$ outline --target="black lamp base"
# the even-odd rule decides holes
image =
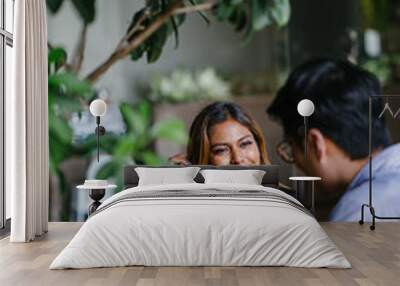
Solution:
[[[95,128],[95,134],[101,136],[105,135],[106,131],[105,127],[104,127],[100,125],[99,126]]]
[[[91,189],[89,192],[89,197],[95,201],[89,206],[88,211],[89,216],[94,212],[97,210],[97,209],[101,204],[100,200],[104,197],[105,193],[105,189]]]

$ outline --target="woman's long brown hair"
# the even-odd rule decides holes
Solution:
[[[210,157],[210,141],[209,139],[211,130],[214,125],[225,122],[227,120],[232,119],[247,127],[253,135],[257,144],[260,155],[260,164],[270,164],[267,154],[265,139],[261,130],[257,122],[242,110],[237,104],[230,102],[215,102],[205,107],[195,118],[191,126],[189,134],[189,142],[187,148],[187,158],[191,164],[200,165],[208,165]]]

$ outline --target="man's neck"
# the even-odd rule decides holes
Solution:
[[[341,189],[346,190],[351,183],[364,166],[368,163],[368,158],[363,158],[365,159],[354,160],[350,160],[339,165],[340,166],[341,180],[340,179],[341,185]]]

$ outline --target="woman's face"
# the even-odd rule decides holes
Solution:
[[[233,119],[230,119],[215,125],[211,128],[210,137],[210,164],[215,165],[260,165],[260,151],[253,135],[248,128]]]

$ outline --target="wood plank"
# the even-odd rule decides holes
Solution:
[[[79,229],[83,223],[49,223],[49,233],[31,243],[9,243],[8,238],[0,240],[0,285],[4,286],[13,285],[55,285],[59,286],[84,285],[106,285],[169,286],[192,285],[198,286],[219,285],[239,286],[292,285],[383,285],[399,285],[398,278],[400,271],[400,222],[383,222],[378,224],[374,232],[369,230],[368,225],[360,226],[355,223],[322,223],[323,227],[330,237],[344,253],[352,264],[353,269],[315,269],[280,267],[146,267],[142,266],[76,270],[62,270],[52,271],[48,269],[51,262],[66,245]]]

